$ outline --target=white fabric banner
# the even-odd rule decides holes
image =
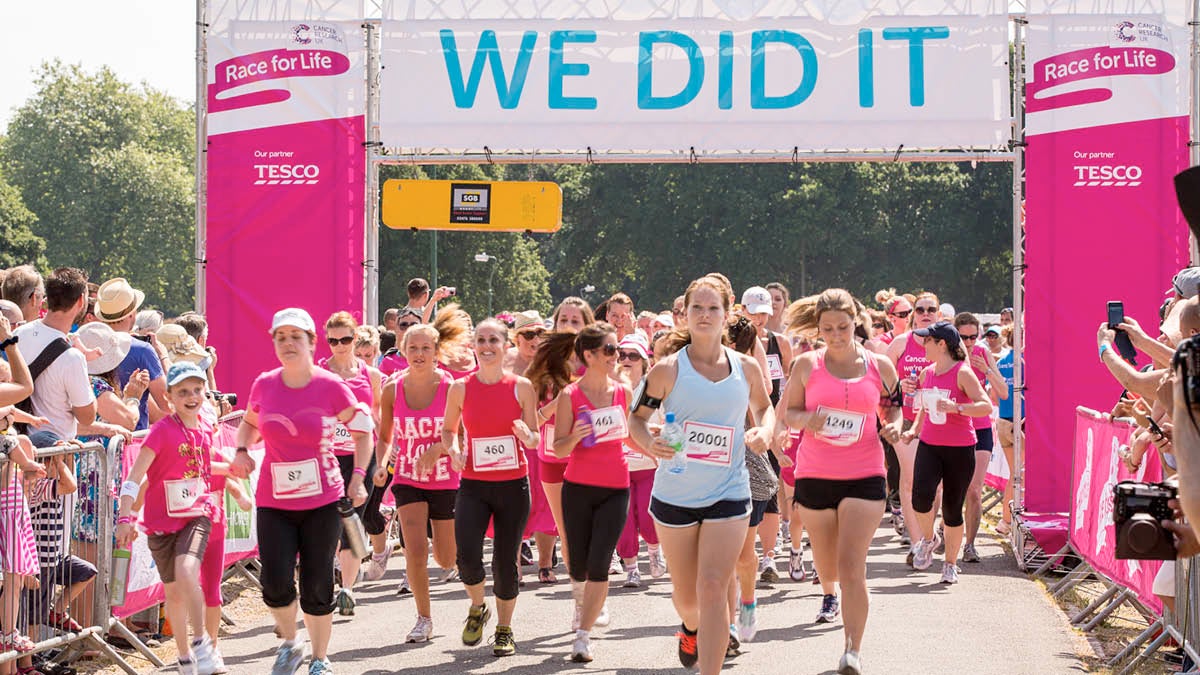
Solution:
[[[1005,13],[965,16],[870,16],[855,24],[835,23],[810,17],[727,19],[718,18],[627,20],[589,18],[385,20],[383,30],[381,129],[385,145],[407,152],[587,152],[724,152],[846,150],[996,149],[1006,144],[1009,134],[1008,30]]]

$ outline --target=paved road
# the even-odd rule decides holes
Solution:
[[[459,637],[467,606],[461,584],[433,584],[434,640],[421,646],[402,643],[416,618],[411,597],[395,595],[403,559],[393,556],[388,574],[381,582],[360,585],[356,617],[336,617],[330,654],[338,675],[396,673],[505,673],[535,675],[583,670],[628,675],[684,671],[679,666],[672,637],[678,623],[671,606],[669,580],[648,580],[644,589],[624,589],[615,575],[610,598],[612,625],[593,634],[594,663],[585,666],[569,663],[571,603],[565,572],[557,585],[541,586],[530,573],[519,601],[516,619],[517,656],[496,660],[487,646],[463,647]],[[890,528],[880,527],[867,564],[872,606],[863,652],[865,672],[891,675],[949,673],[1042,675],[1087,672],[1078,654],[1088,653],[1087,643],[1070,630],[1065,618],[1038,587],[1017,571],[997,540],[980,537],[982,563],[964,565],[960,584],[951,588],[939,584],[940,562],[924,574],[910,570]],[[813,624],[821,600],[818,586],[786,580],[771,586],[759,584],[759,635],[739,656],[726,662],[728,673],[834,673],[842,646],[841,624]],[[268,673],[277,641],[267,618],[259,623],[238,625],[234,636],[222,640],[222,650],[233,673]]]

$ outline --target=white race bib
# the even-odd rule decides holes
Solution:
[[[628,445],[624,445],[623,448],[629,471],[654,470],[657,466],[654,460]]]
[[[542,457],[556,462],[561,462],[555,454],[553,448],[555,437],[555,424],[552,422],[543,426],[541,430],[542,448]]]
[[[616,440],[624,440],[628,435],[628,428],[626,422],[624,410],[618,406],[611,406],[589,411],[594,437],[597,443]]]
[[[514,436],[507,436],[472,439],[472,459],[474,470],[482,472],[491,471],[512,470],[520,467],[517,452],[517,444]]]
[[[850,446],[861,440],[866,418],[863,414],[822,406],[818,406],[817,413],[826,415],[825,423],[821,431],[817,436],[830,444],[840,446]]]
[[[781,357],[777,354],[766,354],[766,360],[769,380],[783,380],[785,377],[785,373],[781,363]]]
[[[205,515],[203,504],[199,504],[207,494],[205,489],[204,482],[200,477],[164,481],[165,496],[168,516],[175,518],[192,518]]]
[[[322,494],[322,487],[316,458],[295,462],[279,462],[271,464],[272,492],[273,498],[281,500],[306,498]]]
[[[714,425],[691,421],[686,421],[684,425],[684,445],[683,449],[689,461],[694,461],[721,466],[730,466],[732,458],[732,446],[735,430],[731,427]]]
[[[345,424],[338,422],[334,427],[334,432],[332,444],[333,451],[338,455],[351,454],[355,453],[355,443],[348,428]]]

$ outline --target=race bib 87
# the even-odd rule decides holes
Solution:
[[[271,464],[272,492],[273,497],[280,500],[306,498],[322,494],[322,487],[316,458],[307,460],[295,462],[279,462]]]

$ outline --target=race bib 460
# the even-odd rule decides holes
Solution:
[[[514,436],[507,436],[472,439],[471,444],[473,466],[476,471],[491,471],[510,470],[519,468],[519,463],[516,440]]]

